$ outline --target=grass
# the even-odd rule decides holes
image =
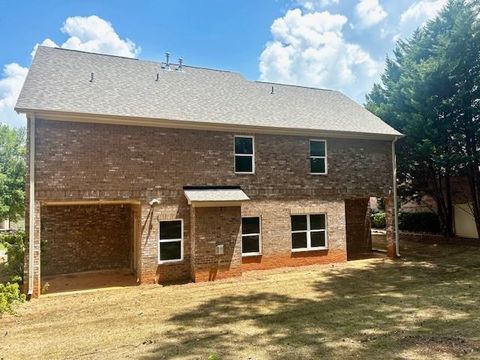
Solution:
[[[420,359],[480,358],[480,248],[445,245],[426,245],[405,243],[402,252],[406,257],[396,261],[377,259],[356,261],[339,266],[315,266],[289,270],[246,273],[240,280],[161,287],[152,285],[44,297],[20,307],[17,316],[6,316],[0,320],[0,356],[6,358],[73,358],[92,359],[96,358],[185,359],[206,359],[214,353],[218,359],[315,359],[323,358]]]

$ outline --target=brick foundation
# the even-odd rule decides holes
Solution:
[[[258,256],[244,257],[242,260],[242,271],[271,269],[285,267],[294,267],[319,264],[339,263],[347,261],[347,256],[346,252],[338,251],[323,250],[319,251],[300,252],[280,254],[275,256],[264,256],[262,255]]]

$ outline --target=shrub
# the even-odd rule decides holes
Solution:
[[[378,229],[384,229],[386,226],[386,220],[385,213],[383,212],[379,212],[372,215],[372,227]]]
[[[18,232],[13,232],[2,234],[0,240],[5,246],[7,251],[7,256],[6,271],[10,278],[12,282],[16,282],[20,283],[22,282],[24,266],[25,238],[25,231],[16,231]]]
[[[439,219],[437,214],[429,212],[425,212],[411,213],[404,212],[399,214],[399,226],[400,230],[416,232],[421,232],[438,233],[440,230],[440,224]]]
[[[15,283],[12,284],[8,283],[6,284],[0,284],[0,315],[4,313],[12,313],[13,311],[12,306],[16,304],[23,303],[25,300],[25,295],[20,292],[19,285]]]

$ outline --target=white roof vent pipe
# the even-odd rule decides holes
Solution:
[[[170,54],[171,53],[167,52],[165,54],[166,59],[166,63],[165,66],[168,71],[170,68]]]

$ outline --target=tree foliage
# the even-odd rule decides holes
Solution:
[[[23,215],[24,211],[25,191],[25,175],[26,171],[25,156],[26,149],[25,144],[25,128],[14,129],[6,125],[0,124],[0,220],[7,219],[14,221]]]
[[[420,199],[425,194],[432,196],[437,202],[440,219],[445,233],[452,235],[453,220],[451,182],[452,176],[463,176],[469,179],[470,193],[473,211],[480,234],[480,178],[479,174],[480,126],[480,31],[478,2],[465,0],[450,0],[438,16],[419,29],[408,40],[399,40],[391,57],[387,58],[385,70],[380,81],[367,96],[367,108],[406,135],[397,145],[399,185],[400,192],[404,197]]]

